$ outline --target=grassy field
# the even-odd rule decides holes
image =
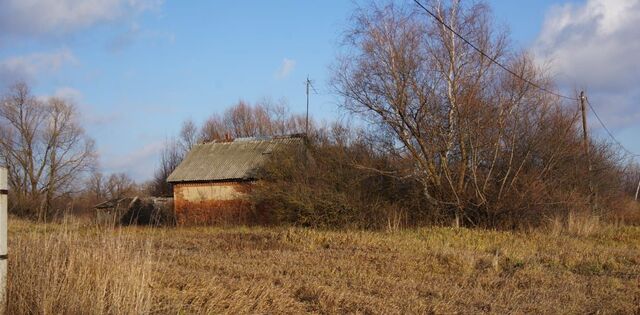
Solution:
[[[137,227],[111,229],[72,222],[45,225],[14,219],[10,223],[9,305],[8,314],[102,314],[305,313],[369,313],[373,314],[416,313],[575,313],[640,313],[640,227],[607,227],[584,233],[573,233],[557,230],[522,233],[448,228],[428,228],[391,233],[377,232],[337,232],[290,228],[172,228],[160,229]]]

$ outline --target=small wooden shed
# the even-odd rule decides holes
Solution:
[[[149,197],[139,197],[128,197],[112,199],[101,203],[95,206],[97,223],[104,225],[170,225],[174,223],[173,218],[170,214],[173,206],[173,202],[172,198]]]
[[[290,136],[263,138],[239,138],[232,141],[215,141],[194,146],[175,170],[170,174],[167,181],[173,185],[174,207],[177,224],[187,225],[239,223],[246,223],[252,207],[251,203],[248,199],[248,194],[257,180],[258,171],[264,164],[267,159],[274,151],[295,146],[303,147],[303,136]]]

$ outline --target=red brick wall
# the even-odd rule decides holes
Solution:
[[[174,185],[174,208],[178,225],[202,225],[249,224],[249,217],[251,213],[252,205],[246,196],[251,190],[252,182],[224,182],[220,183],[183,183]]]

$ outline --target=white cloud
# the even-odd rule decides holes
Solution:
[[[284,58],[280,67],[274,76],[278,79],[284,79],[288,77],[294,69],[296,65],[296,61],[291,59],[285,58]]]
[[[78,90],[71,87],[61,87],[57,89],[56,89],[53,95],[55,97],[64,99],[69,100],[75,102],[79,102],[81,101],[83,96],[81,92]]]
[[[140,31],[140,27],[137,23],[133,23],[128,29],[127,31],[119,34],[107,43],[106,47],[108,51],[113,52],[119,52],[132,45],[132,44],[136,39],[139,35]]]
[[[57,51],[46,53],[34,53],[26,55],[10,57],[0,61],[0,84],[5,85],[10,84],[16,81],[31,81],[42,75],[46,75],[55,73],[61,69],[64,65],[77,63],[77,59],[71,51],[67,49],[62,49]]]
[[[154,169],[156,165],[157,158],[165,145],[165,141],[156,141],[145,145],[134,151],[121,155],[117,155],[103,154],[106,152],[100,152],[104,167],[107,172],[124,172],[138,180],[142,179],[145,180],[150,178],[153,174]]]
[[[106,43],[106,49],[112,53],[118,53],[124,50],[139,40],[143,39],[157,43],[168,44],[173,44],[175,41],[175,34],[170,32],[155,31],[153,30],[142,28],[137,22],[133,22],[127,30],[118,34]]]
[[[589,96],[605,121],[614,127],[626,126],[637,121],[640,116],[640,87],[637,83],[640,79],[640,40],[640,0],[588,0],[583,5],[568,4],[551,7],[536,43],[535,50],[537,58],[549,67],[559,84],[566,89],[585,88]]]
[[[79,124],[90,131],[111,130],[114,126],[114,124],[120,121],[124,118],[123,114],[115,111],[100,111],[94,106],[84,101],[84,96],[82,92],[72,87],[65,86],[57,88],[51,95],[40,95],[36,97],[41,101],[44,102],[48,101],[50,97],[60,98],[74,105],[78,111]]]
[[[1,0],[0,5],[0,34],[24,35],[35,36],[49,34],[64,34],[96,24],[103,22],[113,21],[123,17],[156,8],[161,4],[162,0]]]

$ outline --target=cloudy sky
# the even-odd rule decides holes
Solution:
[[[101,157],[100,165],[105,172],[125,171],[138,180],[148,179],[154,168],[158,151],[166,138],[176,134],[182,121],[190,117],[198,122],[241,99],[253,102],[264,98],[285,99],[294,111],[304,111],[304,80],[308,74],[316,83],[318,94],[312,96],[311,114],[321,119],[330,119],[341,116],[335,104],[339,101],[328,93],[326,86],[330,65],[336,54],[338,42],[354,4],[343,0],[320,1],[207,1],[115,0],[1,0],[0,5],[0,89],[19,79],[28,82],[38,96],[57,95],[73,100],[81,110],[84,126],[97,143]],[[640,63],[637,59],[640,53],[640,0],[584,0],[580,1],[544,0],[490,0],[497,22],[510,27],[515,46],[532,50],[541,64],[548,68],[566,93],[584,88],[601,117],[626,146],[640,154],[640,140],[633,136],[640,134]]]

